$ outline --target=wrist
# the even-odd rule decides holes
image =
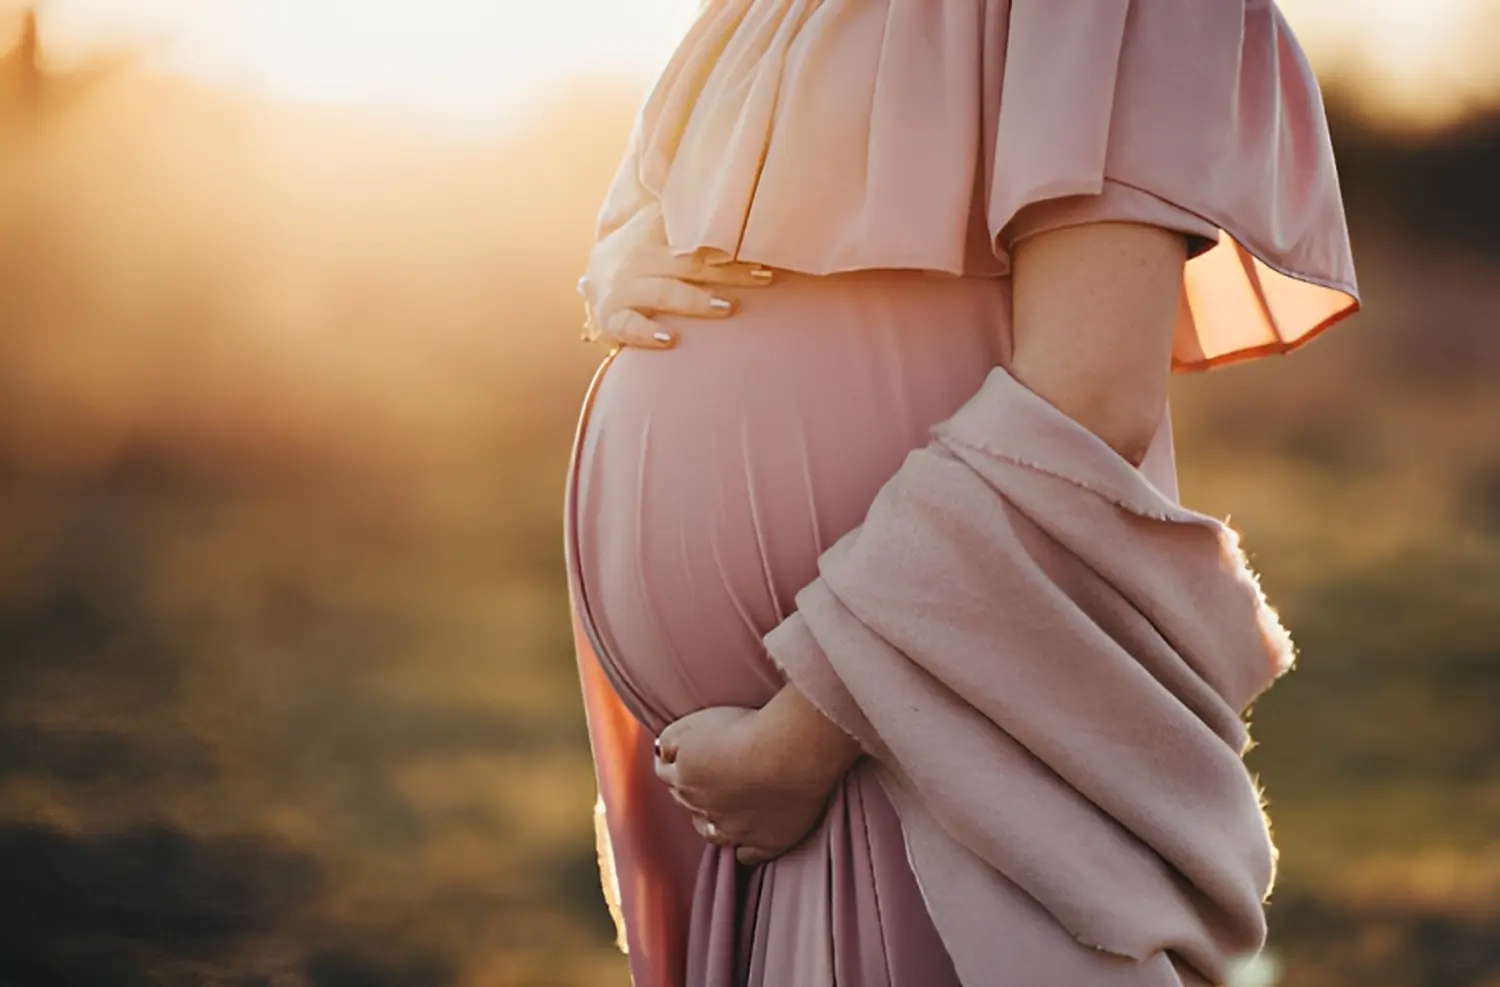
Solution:
[[[774,698],[756,713],[753,728],[757,733],[756,746],[765,752],[762,762],[771,779],[830,790],[863,754],[859,744],[839,726],[827,717],[793,685],[788,682]]]

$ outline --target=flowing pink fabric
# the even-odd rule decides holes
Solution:
[[[1173,362],[1183,371],[1288,351],[1357,307],[1357,286],[1320,90],[1305,55],[1273,2],[1258,0],[713,0],[695,22],[643,108],[628,151],[601,213],[601,235],[622,223],[648,194],[661,200],[669,241],[676,249],[815,274],[864,269],[909,268],[981,275],[1007,274],[1014,225],[1029,205],[1098,195],[1110,181],[1172,203],[1224,233],[1189,264]]]
[[[580,416],[565,504],[570,603],[598,780],[601,863],[637,987],[978,987],[982,985],[1168,987],[1222,982],[1230,961],[1259,947],[1273,855],[1255,790],[1238,757],[1246,741],[1239,713],[1284,665],[1288,653],[1225,528],[1177,506],[1167,421],[1139,472],[1009,378],[1009,253],[1024,236],[1081,222],[1145,222],[1183,232],[1191,249],[1172,360],[1183,371],[1289,350],[1357,308],[1357,289],[1319,90],[1274,4],[1216,0],[720,0],[708,4],[645,105],[599,220],[602,237],[647,203],[660,203],[674,249],[778,267],[773,287],[742,293],[733,319],[671,322],[682,342],[664,353],[624,350],[599,368]],[[820,828],[791,854],[752,870],[702,842],[651,772],[650,738],[669,721],[706,705],[761,705],[786,676],[870,751],[845,780]]]

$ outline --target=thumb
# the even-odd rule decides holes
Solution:
[[[679,783],[678,770],[676,765],[665,761],[658,757],[654,759],[654,770],[658,779],[675,791]]]
[[[681,738],[684,731],[679,725],[680,721],[667,726],[655,741],[654,750],[656,759],[667,764],[675,763],[678,755]]]

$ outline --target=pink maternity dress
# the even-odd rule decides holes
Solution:
[[[776,267],[772,286],[742,293],[730,320],[665,319],[681,340],[672,351],[620,350],[598,368],[579,417],[565,497],[565,545],[578,660],[600,792],[600,854],[636,987],[951,987],[960,983],[909,866],[900,823],[865,759],[845,777],[819,827],[790,854],[753,869],[702,841],[652,772],[652,737],[674,719],[711,705],[761,706],[785,684],[762,639],[794,612],[796,592],[816,577],[819,554],[863,519],[878,490],[1010,353],[1009,253],[1017,241],[1043,230],[1092,221],[1138,221],[1179,231],[1189,238],[1189,261],[1173,363],[1187,370],[1294,348],[1356,307],[1356,286],[1317,83],[1273,4],[1219,0],[719,0],[706,6],[645,105],[600,220],[603,236],[651,198],[661,202],[673,248]],[[1163,493],[1176,497],[1170,430],[1165,416],[1142,471]]]

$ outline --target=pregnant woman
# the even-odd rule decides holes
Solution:
[[[1240,763],[1243,706],[1285,666],[1288,650],[1239,566],[1230,534],[1178,505],[1166,396],[1169,374],[1289,351],[1358,307],[1353,267],[1319,90],[1299,47],[1270,0],[709,0],[648,98],[606,202],[583,290],[590,311],[585,337],[612,344],[584,399],[566,488],[566,548],[575,638],[601,797],[596,816],[605,883],[637,987],[1072,987],[1222,983],[1227,962],[1258,949],[1272,856],[1255,792]]]

